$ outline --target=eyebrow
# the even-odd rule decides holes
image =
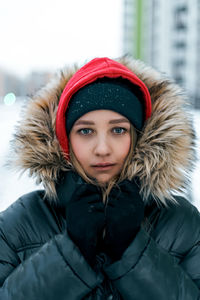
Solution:
[[[81,125],[94,125],[96,124],[92,121],[82,120],[78,120],[74,125],[74,126]],[[123,123],[127,122],[125,123],[129,123],[129,120],[124,118],[120,118],[122,119],[114,119],[109,121],[109,124],[114,124]]]

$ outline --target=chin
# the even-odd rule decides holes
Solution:
[[[105,178],[98,178],[100,179],[96,178],[96,179],[98,183],[100,186],[104,186],[108,185],[111,180],[117,177],[116,174],[115,176],[111,176],[110,178],[110,176]]]

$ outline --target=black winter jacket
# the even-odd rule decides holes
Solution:
[[[92,270],[76,246],[67,235],[65,218],[62,207],[56,206],[51,206],[48,201],[43,199],[45,191],[36,191],[22,197],[4,212],[1,213],[0,220],[1,231],[0,242],[0,299],[7,300],[34,300],[38,299],[43,300],[110,299],[155,300],[159,299],[192,300],[199,299],[200,277],[200,216],[196,208],[182,198],[176,199],[182,204],[178,205],[171,204],[168,209],[148,208],[147,215],[152,228],[149,234],[143,227],[134,240],[124,253],[121,260],[109,265],[105,265],[102,272],[97,273]]]
[[[5,300],[56,300],[94,299],[155,300],[195,300],[200,299],[200,216],[196,208],[189,203],[184,197],[176,196],[177,205],[173,199],[174,191],[177,195],[183,192],[194,161],[194,135],[190,120],[181,91],[175,84],[157,72],[138,61],[124,59],[119,61],[132,70],[148,87],[152,101],[152,117],[148,119],[138,139],[132,163],[129,167],[132,175],[139,178],[141,185],[141,192],[145,202],[145,221],[142,227],[119,261],[112,263],[104,256],[98,256],[97,261],[101,267],[98,271],[94,271],[88,264],[76,245],[72,241],[68,235],[64,208],[59,201],[55,199],[56,191],[55,186],[60,173],[69,166],[64,156],[55,134],[55,119],[60,96],[65,86],[75,69],[64,70],[57,79],[36,95],[28,104],[24,116],[17,129],[13,142],[13,161],[15,165],[24,171],[28,170],[31,175],[44,184],[44,190],[36,191],[22,197],[14,203],[5,211],[0,214],[0,299]],[[70,194],[70,188],[65,192]]]

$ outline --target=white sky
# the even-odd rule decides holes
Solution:
[[[57,69],[69,63],[82,62],[96,56],[109,56],[114,58],[122,54],[122,34],[123,0],[39,0],[2,0],[0,3],[0,68],[10,71],[22,76],[33,70],[46,70]]]

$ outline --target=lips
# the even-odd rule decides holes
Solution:
[[[101,163],[91,166],[97,171],[108,171],[113,168],[114,165],[115,167],[115,164],[111,163]]]
[[[94,167],[105,167],[112,166],[115,164],[113,163],[98,163],[100,164],[91,165]]]

